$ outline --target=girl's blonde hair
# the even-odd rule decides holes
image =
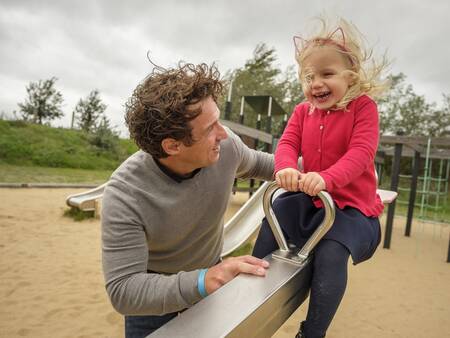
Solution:
[[[310,53],[312,48],[319,47],[331,47],[348,58],[350,66],[348,71],[353,81],[343,98],[336,105],[336,109],[345,109],[348,104],[354,99],[363,94],[370,95],[373,99],[381,96],[389,86],[389,81],[380,79],[389,64],[385,54],[380,61],[374,60],[372,50],[366,46],[365,40],[363,35],[355,26],[344,19],[339,18],[336,25],[332,25],[324,18],[320,16],[319,20],[322,26],[319,32],[308,39],[296,36],[294,38],[294,42],[296,49],[296,60],[299,66],[299,75],[303,90],[309,85],[306,80],[302,67],[304,60]]]

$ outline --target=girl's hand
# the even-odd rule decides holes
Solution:
[[[300,179],[298,183],[298,186],[299,190],[311,196],[315,196],[321,191],[326,189],[326,185],[324,179],[316,172],[309,172],[305,174],[303,173],[300,174]]]
[[[275,176],[276,181],[279,187],[280,187],[288,191],[292,191],[294,192],[298,191],[299,185],[300,172],[298,170],[291,168],[286,168],[277,172]]]

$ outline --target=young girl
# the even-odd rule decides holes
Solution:
[[[360,33],[354,26],[341,19],[336,27],[331,28],[323,19],[321,32],[309,39],[294,38],[301,82],[307,101],[297,105],[279,142],[275,155],[275,177],[279,186],[289,191],[274,201],[273,209],[288,240],[300,248],[322,221],[324,213],[320,200],[315,196],[322,190],[328,191],[336,204],[336,218],[332,227],[315,248],[313,258],[313,272],[309,307],[306,319],[300,326],[300,330],[296,337],[324,337],[343,296],[347,281],[347,265],[350,254],[355,265],[370,258],[379,244],[381,235],[378,218],[384,207],[376,191],[377,182],[374,165],[379,135],[377,105],[369,96],[381,93],[386,85],[377,79],[387,64],[384,60],[380,65],[371,60],[371,52],[365,49]],[[261,259],[278,247],[266,220],[264,220],[253,253]],[[298,156],[302,156],[303,171],[297,170]]]

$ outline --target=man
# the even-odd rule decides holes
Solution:
[[[181,64],[176,68],[167,70],[157,67],[136,89],[127,104],[126,121],[131,135],[141,150],[130,157],[114,172],[104,192],[102,218],[103,264],[107,292],[115,309],[125,315],[125,330],[127,338],[144,337],[163,325],[182,311],[216,290],[242,272],[264,277],[268,263],[255,257],[245,256],[219,261],[223,243],[223,216],[229,200],[235,176],[271,180],[273,169],[273,159],[271,155],[247,148],[237,136],[222,126],[219,121],[219,110],[216,103],[223,87],[216,66]]]

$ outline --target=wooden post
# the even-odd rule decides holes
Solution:
[[[250,191],[250,197],[252,196],[255,184],[255,180],[254,179],[250,179],[250,187],[249,185]],[[256,129],[259,130],[261,129],[261,114],[258,114],[257,117]],[[259,140],[257,139],[255,139],[254,144],[254,148],[256,151],[259,145]]]
[[[265,131],[270,134],[271,134],[272,124],[272,98],[273,97],[269,96],[268,108],[267,113],[267,118],[265,127]],[[264,151],[271,153],[273,151],[272,146],[271,144],[266,144],[265,147]]]
[[[239,117],[239,124],[244,124],[244,105],[245,101],[244,97],[242,97],[241,102],[240,112]]]
[[[241,101],[240,111],[239,115],[239,119],[238,123],[243,125],[244,123],[244,110],[245,98],[246,97],[242,96]],[[235,177],[233,185],[233,191],[236,192],[237,190],[237,180]]]
[[[392,166],[391,183],[390,190],[394,191],[398,191],[399,174],[400,170],[400,164],[402,149],[402,143],[396,143],[395,148]],[[396,199],[389,205],[388,209],[386,225],[384,243],[383,247],[389,249],[390,247],[390,243],[392,234],[393,222],[395,211]]]
[[[272,121],[272,98],[270,95],[269,99],[267,115],[266,132],[270,134],[271,133]]]
[[[448,250],[447,263],[450,263],[450,233],[449,235],[449,245]]]
[[[408,208],[406,225],[405,230],[405,236],[410,236],[411,232],[411,226],[413,217],[415,201],[416,197],[417,186],[420,164],[420,152],[416,150],[414,154],[413,163],[412,177],[411,181],[409,201]]]
[[[231,116],[231,111],[232,107],[231,98],[232,87],[233,81],[231,81],[228,93],[227,101],[225,103],[225,108],[224,119],[226,120],[230,120]]]

